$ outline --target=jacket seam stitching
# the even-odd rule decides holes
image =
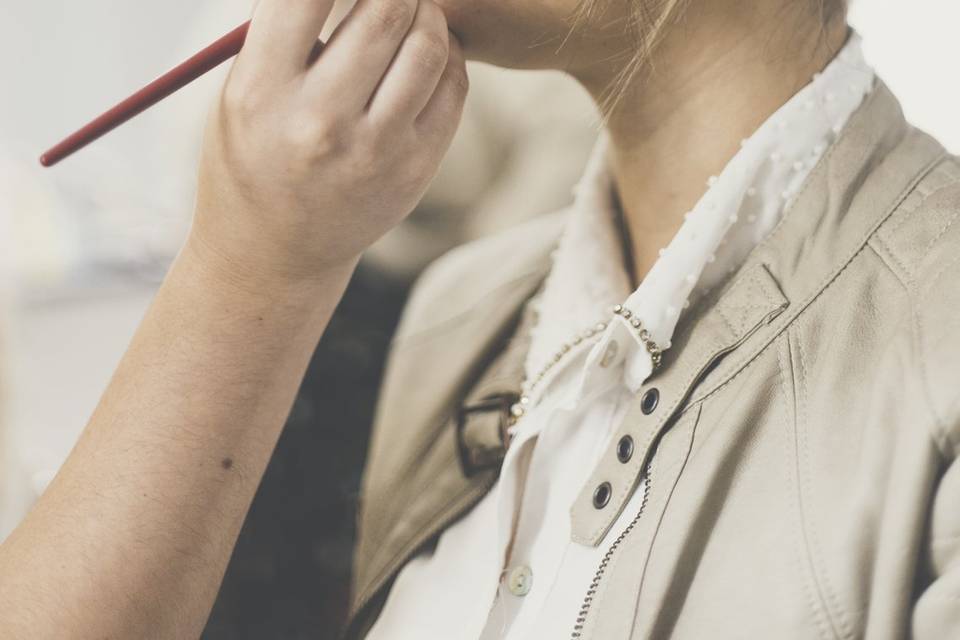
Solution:
[[[797,421],[800,411],[796,377],[793,373],[791,344],[788,332],[785,336],[785,348],[791,363],[789,368],[793,385],[793,430],[788,429],[783,440],[787,461],[785,471],[788,493],[792,495],[798,522],[796,527],[791,527],[791,535],[797,556],[795,558],[803,591],[807,599],[817,627],[819,636],[823,639],[836,636],[829,619],[825,619],[826,611],[826,604],[815,585],[810,584],[813,579],[809,556],[798,532],[803,530],[803,514],[800,495],[799,460],[797,449]],[[784,349],[777,349],[778,365],[780,369],[780,382],[778,386],[785,408],[790,406],[786,393],[786,376],[782,353]],[[791,464],[796,472],[790,473]],[[791,451],[791,435],[794,446]],[[804,571],[805,562],[808,566],[808,570]],[[792,480],[796,476],[796,485]]]
[[[927,252],[932,249],[935,244],[943,237],[960,216],[960,210],[956,210],[941,227],[931,240],[928,243],[926,247]]]
[[[917,173],[916,177],[893,199],[894,204],[890,206],[888,210],[856,245],[857,249],[833,272],[827,274],[819,284],[813,288],[813,292],[797,305],[797,309],[791,317],[789,309],[784,313],[783,326],[779,327],[768,339],[766,343],[749,357],[745,357],[731,368],[736,371],[726,379],[721,381],[713,389],[693,401],[702,401],[711,396],[735,378],[773,342],[806,312],[809,307],[838,279],[863,251],[870,239],[876,232],[900,207],[907,196],[915,189],[920,182],[945,156],[947,152],[941,152]]]
[[[798,477],[801,506],[801,521],[814,579],[821,594],[826,599],[825,606],[826,612],[837,635],[841,637],[848,637],[852,635],[847,617],[826,571],[815,526],[804,507],[807,501],[803,499],[804,489],[808,500],[812,500],[813,492],[810,474],[804,471],[810,467],[810,454],[807,436],[799,437],[802,429],[798,428],[797,432],[803,464],[798,466]],[[807,382],[809,377],[802,343],[798,338],[796,342],[798,361],[800,372],[800,390],[798,404],[800,408],[799,419],[800,425],[804,426],[808,423],[806,401],[809,396]],[[832,621],[835,614],[836,624]],[[795,332],[799,326],[794,326]],[[789,331],[787,337],[789,341]]]
[[[892,275],[907,296],[910,302],[910,341],[917,356],[916,365],[926,411],[933,422],[934,428],[927,431],[941,456],[947,457],[953,448],[946,422],[936,411],[929,385],[929,376],[924,363],[922,343],[923,322],[917,310],[919,301],[914,293],[918,286],[886,241],[876,235],[874,241],[867,245],[881,261],[886,270]],[[938,271],[934,279],[938,278],[946,269],[960,261],[959,255]],[[879,251],[874,242],[884,251]],[[897,268],[890,264],[891,260]],[[902,271],[902,276],[898,269]]]
[[[693,422],[690,427],[690,434],[682,459],[670,467],[668,476],[673,478],[670,488],[665,493],[656,520],[652,525],[652,530],[648,547],[648,551],[645,556],[636,595],[634,601],[634,611],[629,638],[633,638],[640,609],[640,596],[642,589],[653,554],[653,549],[658,539],[669,504],[672,498],[684,470],[689,463],[702,413],[702,405],[697,408],[696,415],[691,414]],[[652,475],[652,461],[651,463],[648,476],[646,481],[649,482]]]
[[[923,322],[917,310],[915,304],[911,304],[911,336],[914,347],[920,381],[920,387],[923,394],[927,411],[933,422],[933,427],[928,433],[942,456],[946,457],[949,453],[945,443],[950,441],[946,424],[942,417],[937,413],[929,383],[929,378],[924,356],[922,342],[922,334],[924,333]]]
[[[916,286],[916,281],[913,272],[906,265],[903,260],[894,252],[889,244],[880,234],[878,229],[878,233],[873,234],[867,242],[867,246],[881,261],[885,269],[895,278],[911,299],[913,298],[912,291]]]
[[[952,448],[946,422],[936,411],[929,385],[929,375],[924,363],[922,342],[923,322],[918,312],[918,299],[915,292],[918,288],[916,282],[887,242],[876,234],[867,245],[880,260],[884,267],[894,278],[902,288],[910,303],[910,340],[915,353],[917,370],[926,410],[933,423],[933,429],[928,429],[928,434],[942,456],[948,456]],[[950,261],[938,271],[933,280],[937,278],[951,266],[960,261],[960,256]],[[891,260],[897,268],[890,264]],[[878,247],[884,250],[879,252]]]
[[[938,186],[929,187],[931,186],[918,185],[917,193],[919,201],[909,207],[901,207],[892,217],[891,221],[889,222],[890,228],[885,230],[887,235],[892,236],[908,222],[911,220],[910,214],[925,206],[928,200],[944,188],[957,182],[956,177],[952,176],[953,180]],[[946,173],[944,162],[939,162],[930,172],[931,178],[938,173]],[[944,158],[945,162],[949,158]],[[932,190],[926,191],[931,188]]]

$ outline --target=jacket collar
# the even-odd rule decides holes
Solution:
[[[921,177],[903,169],[907,166],[929,166],[945,153],[939,143],[907,126],[896,98],[879,79],[873,92],[851,118],[837,141],[830,147],[800,189],[777,227],[749,255],[739,273],[748,273],[763,265],[789,300],[801,302],[822,289],[831,275],[837,273],[864,245],[869,234],[877,228],[899,197]],[[418,317],[417,324],[402,323],[394,342],[394,360],[431,342],[445,345],[444,370],[465,371],[484,357],[487,347],[515,321],[521,308],[542,285],[550,269],[552,256],[569,212],[561,211],[517,228],[510,237],[523,237],[522,244],[514,242],[510,250],[498,250],[499,237],[483,240],[474,250],[479,254],[486,250],[498,260],[466,278],[455,263],[470,259],[455,251],[444,260],[444,270],[429,270],[422,278],[444,295],[430,310],[408,308],[404,317]],[[701,306],[706,312],[721,300],[730,308],[750,307],[751,301],[734,279],[724,289],[703,300]],[[428,389],[431,396],[442,399],[464,383],[462,377],[445,375],[445,383]],[[693,319],[682,324],[693,327]]]
[[[731,283],[714,298],[697,307],[679,326],[673,349],[665,354],[663,366],[640,388],[633,405],[570,511],[574,540],[585,545],[598,545],[627,503],[659,439],[676,418],[736,375],[822,292],[864,247],[870,236],[902,200],[906,194],[945,153],[938,143],[907,125],[895,98],[881,82],[851,119],[841,135],[816,166],[777,228],[752,252]],[[627,464],[617,464],[615,443],[627,434],[639,442],[638,454]],[[614,495],[604,509],[595,509],[592,503],[593,492],[602,482],[611,482]],[[639,405],[645,391],[656,386],[660,404],[653,414],[645,415]]]
[[[906,124],[898,102],[885,84],[878,80],[876,88],[851,118],[838,140],[832,145],[804,183],[777,227],[751,252],[739,273],[747,273],[764,264],[787,298],[798,302],[818,292],[865,244],[868,236],[878,227],[907,190],[926,173],[904,171],[904,167],[928,168],[946,153],[936,141]],[[569,211],[562,211],[516,229],[516,235],[524,237],[524,245],[514,245],[515,250],[497,255],[498,264],[491,264],[480,273],[470,273],[470,282],[430,283],[445,290],[445,298],[428,314],[408,309],[407,315],[428,315],[431,320],[413,326],[400,326],[394,347],[403,352],[423,342],[438,341],[471,347],[451,353],[448,370],[464,367],[482,356],[483,346],[506,328],[545,280],[551,266],[551,253],[555,248]],[[751,301],[736,285],[736,277],[725,288],[702,302],[707,311],[722,300],[730,307],[750,306]],[[449,275],[428,272],[423,278],[464,277],[453,264],[460,256],[451,254],[446,265]]]

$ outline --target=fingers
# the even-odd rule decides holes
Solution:
[[[452,33],[449,37],[449,53],[446,66],[433,94],[415,121],[415,125],[424,143],[430,146],[446,149],[457,129],[469,86],[464,57],[461,46]]]
[[[359,0],[333,33],[327,43],[322,56],[309,72],[307,82],[317,94],[327,97],[332,96],[342,108],[359,111],[365,108],[413,23],[418,7],[418,0]]]
[[[260,0],[255,9],[251,25],[243,48],[237,61],[237,67],[251,71],[256,77],[286,80],[304,72],[309,58],[333,6],[335,0]]]
[[[368,106],[370,117],[379,122],[391,121],[409,123],[415,119],[431,98],[447,65],[450,39],[446,21],[440,8],[430,0],[421,0],[412,26],[381,82]]]

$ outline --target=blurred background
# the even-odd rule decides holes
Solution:
[[[45,147],[248,17],[253,0],[170,0],[155,4],[109,0],[12,2],[0,2],[0,462],[0,540],[13,529],[56,472],[85,423],[189,226],[199,141],[206,114],[227,68],[216,71],[51,171],[41,169],[35,159]],[[567,204],[598,129],[590,100],[572,83],[557,74],[506,71],[475,64],[471,69],[472,90],[460,132],[437,180],[413,217],[369,252],[315,355],[285,431],[244,528],[204,638],[333,638],[344,613],[348,587],[355,501],[383,359],[409,285],[423,266],[448,248]],[[863,36],[867,56],[901,100],[910,121],[938,137],[951,151],[960,153],[960,89],[954,64],[960,57],[960,4],[953,0],[855,0],[850,19]]]

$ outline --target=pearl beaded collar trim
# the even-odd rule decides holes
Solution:
[[[645,347],[651,358],[652,366],[654,370],[660,366],[662,355],[662,351],[658,345],[652,340],[649,333],[639,318],[635,316],[628,308],[618,304],[613,307],[613,313],[622,317],[636,330],[637,336]]]
[[[511,417],[510,424],[513,424],[526,413],[526,409],[530,404],[531,394],[553,367],[561,362],[567,354],[601,334],[607,329],[607,323],[600,322],[594,327],[575,336],[571,343],[563,343],[561,347],[534,378],[528,383],[524,381],[520,398],[510,409]],[[653,369],[659,368],[662,357],[662,350],[650,337],[649,333],[643,325],[642,321],[627,308],[619,304],[612,307],[612,315],[622,317],[636,332],[637,336],[645,347],[651,358]]]
[[[534,377],[523,381],[521,387],[521,395],[517,403],[513,404],[510,411],[511,415],[511,425],[524,415],[531,402],[532,393],[554,367],[558,364],[570,353],[587,344],[592,344],[592,341],[606,330],[608,323],[600,322],[593,327],[576,335],[571,342],[562,344],[559,350],[554,354]]]
[[[723,285],[744,262],[750,251],[771,232],[798,195],[807,176],[842,131],[847,120],[874,86],[874,73],[862,57],[859,37],[854,33],[836,58],[750,136],[720,174],[705,178],[706,192],[691,210],[685,214],[679,230],[634,292],[622,263],[622,252],[617,228],[615,188],[607,163],[608,138],[603,133],[585,171],[542,294],[531,303],[539,312],[526,365],[525,411],[538,402],[528,392],[546,393],[561,364],[584,352],[582,327],[591,327],[589,361],[599,363],[614,334],[632,326],[636,345],[628,345],[618,338],[625,385],[632,390],[639,388],[669,347],[676,324],[690,303]],[[597,313],[598,309],[609,309],[618,303],[622,313]]]

